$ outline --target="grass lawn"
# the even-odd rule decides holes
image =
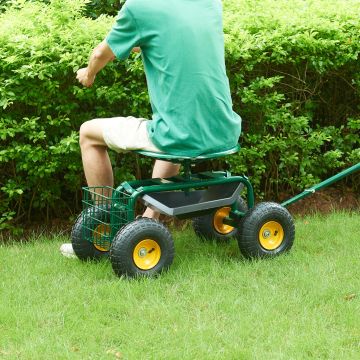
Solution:
[[[47,237],[41,236],[28,243],[0,245],[0,359],[251,359],[360,359],[360,214],[335,213],[330,215],[300,218],[296,220],[297,233],[293,250],[287,255],[272,260],[248,261],[240,255],[235,241],[225,245],[200,242],[190,228],[173,232],[177,253],[170,271],[156,279],[126,280],[115,277],[108,262],[86,263],[61,257],[58,250],[61,243],[70,239],[59,236]]]

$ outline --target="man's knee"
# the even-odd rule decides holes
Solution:
[[[89,139],[89,132],[90,134],[89,127],[90,127],[89,125],[90,121],[86,121],[88,122],[84,122],[80,127],[79,136],[79,142],[81,147],[82,147],[87,144],[87,143]]]
[[[94,120],[86,121],[81,125],[79,135],[79,139],[80,147],[83,148],[89,146],[106,146],[105,142],[103,138],[103,134],[101,124],[98,118]]]

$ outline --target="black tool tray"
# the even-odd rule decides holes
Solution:
[[[243,184],[239,182],[233,182],[224,184],[210,186],[206,189],[182,191],[166,191],[144,194],[141,198],[145,205],[166,215],[173,216],[180,218],[185,218],[208,213],[212,211],[213,209],[231,205],[231,204],[235,203],[243,187]]]

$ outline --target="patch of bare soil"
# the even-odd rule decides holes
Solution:
[[[355,192],[349,188],[325,188],[289,206],[288,209],[291,214],[302,216],[315,213],[319,213],[326,214],[335,211],[355,211],[360,212],[360,194]],[[290,196],[286,197],[283,197],[284,200],[292,197]]]

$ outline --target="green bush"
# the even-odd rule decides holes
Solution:
[[[250,174],[258,195],[262,197],[278,196],[282,192],[295,192],[337,171],[344,165],[360,161],[359,145],[360,115],[359,105],[360,75],[359,53],[360,49],[360,37],[359,2],[350,0],[326,1],[295,0],[285,1],[228,0],[223,3],[226,44],[226,57],[235,110],[243,116],[242,152],[227,159],[232,172]],[[6,228],[12,218],[19,220],[67,216],[78,208],[80,186],[84,183],[78,144],[78,130],[82,122],[91,118],[121,115],[150,116],[146,84],[140,59],[135,56],[125,62],[116,61],[104,69],[99,75],[93,88],[85,90],[75,82],[75,70],[85,65],[92,48],[103,39],[114,19],[103,15],[94,20],[83,16],[88,6],[84,0],[52,0],[50,4],[18,0],[0,16],[0,136],[2,143],[0,151],[0,228]],[[149,174],[149,162],[132,154],[123,158],[112,153],[117,181]]]
[[[233,171],[250,174],[257,191],[261,196],[278,196],[280,192],[293,192],[313,184],[337,171],[346,164],[359,162],[360,98],[359,54],[360,22],[358,15],[360,8],[360,1],[326,1],[281,0],[249,1],[226,0],[225,5],[225,27],[228,70],[233,91],[233,98],[236,110],[241,114],[244,120],[242,143],[244,148],[240,154],[228,160]]]
[[[122,3],[124,3],[124,0],[92,0],[87,4],[85,13],[89,16],[96,18],[100,16],[102,14],[113,15],[113,16],[117,14],[120,8]]]
[[[107,67],[98,78],[96,88],[84,89],[75,82],[75,71],[86,64],[92,48],[102,40],[114,20],[103,16],[95,21],[81,16],[86,1],[54,0],[50,5],[34,2],[30,3],[19,2],[0,17],[0,69],[0,110],[0,136],[3,145],[0,151],[1,177],[1,198],[0,209],[4,228],[10,218],[15,216],[25,220],[37,217],[61,216],[66,211],[78,208],[78,192],[83,181],[78,142],[78,130],[82,122],[92,118],[136,113],[142,116],[149,116],[149,110],[145,79],[139,62],[132,60],[122,63],[115,63]],[[116,163],[115,173],[127,178],[133,171],[129,164],[129,159]]]
[[[125,0],[88,0],[84,9],[82,13],[87,16],[94,18],[96,18],[103,14],[114,16],[117,14],[121,6]],[[7,7],[13,3],[13,0],[2,0],[0,6],[0,12],[5,11]],[[52,0],[26,0],[29,1],[40,1],[44,3],[49,4]]]

